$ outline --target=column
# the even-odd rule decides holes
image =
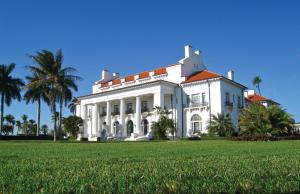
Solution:
[[[140,134],[141,122],[141,98],[142,97],[138,96],[136,98],[136,113],[135,111],[136,127],[134,129],[134,133],[139,134]]]
[[[111,102],[109,101],[107,101],[107,105],[106,112],[107,110],[106,117],[107,130],[107,134],[110,134],[111,132]]]
[[[93,107],[92,122],[92,132],[91,137],[96,135],[97,133],[98,116],[98,105],[96,102]]]
[[[159,91],[156,93],[154,93],[154,99],[153,97],[154,101],[153,103],[155,108],[157,105],[159,108],[160,106],[163,111],[164,107],[164,93],[161,92],[163,91]],[[154,120],[157,121],[159,120],[159,116],[158,114]]]
[[[125,129],[126,131],[125,123],[125,103],[123,97],[120,101],[120,124],[121,136],[126,136],[126,135]]]
[[[164,109],[164,93],[162,91],[158,91],[160,92],[154,93],[154,107],[157,106],[162,107],[160,108]]]
[[[87,134],[86,133],[86,129],[87,125],[86,120],[86,105],[81,105],[81,114],[80,112],[81,116],[82,120],[83,118],[82,131],[83,135]]]

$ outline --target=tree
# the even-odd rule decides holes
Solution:
[[[259,76],[255,76],[253,79],[252,83],[257,89],[260,95],[261,95],[260,87],[260,83],[262,82],[261,78]]]
[[[169,118],[168,115],[172,113],[166,109],[162,109],[161,107],[157,107],[157,106],[153,108],[156,113],[159,117],[158,121],[152,123],[152,127],[153,135],[155,139],[164,139],[167,137],[167,133],[171,133],[174,139],[175,134],[176,130],[175,124],[174,120]]]
[[[21,126],[22,130],[22,134],[27,135],[28,135],[29,124],[28,121],[28,116],[24,114],[23,116],[22,114],[21,120],[22,118]]]
[[[15,125],[18,129],[17,134],[21,133],[20,132],[20,130],[22,127],[21,121],[17,120],[15,123]]]
[[[72,98],[72,91],[77,91],[78,89],[77,84],[76,86],[76,81],[82,79],[78,76],[72,75],[71,76],[70,71],[68,75],[64,72],[61,72],[59,78],[59,83],[58,88],[59,92],[58,96],[59,100],[59,138],[62,138],[62,111],[63,103],[65,107],[71,100]],[[74,68],[72,72],[74,72],[76,71]]]
[[[257,103],[254,103],[249,106],[243,109],[240,114],[239,118],[240,122],[239,121],[240,129],[240,134],[243,135],[262,135],[266,134],[272,130],[272,125],[269,119],[269,115],[267,109],[263,106]]]
[[[20,95],[21,87],[25,85],[24,84],[22,80],[18,78],[16,78],[11,75],[15,67],[15,64],[3,65],[4,64],[0,65],[0,87],[1,101],[0,130],[2,131],[3,122],[4,108],[4,103],[8,106],[10,106],[13,99],[17,99],[19,102],[21,99],[21,93]]]
[[[39,76],[35,71],[32,76],[27,76],[26,78],[28,82],[26,86],[25,85],[26,91],[24,95],[24,99],[28,105],[29,101],[30,102],[32,103],[37,102],[38,105],[37,110],[37,126],[36,133],[37,137],[39,134],[40,128],[40,124],[41,104],[41,99],[49,105],[49,100],[47,94],[48,87],[46,86],[44,81],[40,79],[43,77],[41,76]]]
[[[293,130],[293,120],[290,114],[289,114],[283,109],[279,106],[275,105],[272,105],[267,108],[269,118],[272,128],[272,132],[271,130],[272,135],[280,135],[291,134]]]
[[[76,139],[80,129],[79,126],[82,125],[83,121],[82,118],[73,115],[63,119],[63,125],[65,132],[69,134],[72,139]]]
[[[210,133],[216,133],[220,136],[223,137],[232,135],[233,131],[234,133],[233,123],[232,125],[232,120],[229,114],[219,113],[216,115],[212,115],[212,119],[210,125],[208,129]]]
[[[54,141],[56,141],[57,124],[56,103],[60,98],[63,86],[61,86],[62,82],[62,77],[70,78],[70,80],[73,80],[73,76],[72,73],[76,70],[70,67],[62,68],[63,56],[61,49],[57,51],[56,55],[51,52],[46,50],[42,50],[41,52],[37,52],[35,56],[31,56],[32,60],[36,63],[36,66],[27,66],[30,72],[34,74],[39,76],[40,80],[31,83],[32,87],[37,87],[44,84],[47,88],[47,97],[50,103],[50,109],[52,113],[54,127],[53,131],[54,135]]]
[[[9,135],[9,133],[13,134],[14,127],[15,123],[15,119],[13,115],[9,114],[10,115],[6,115],[4,118],[5,124],[4,122],[2,131],[5,135]]]
[[[71,113],[73,113],[73,115],[76,115],[76,105],[78,104],[78,100],[75,96],[69,104],[68,107],[69,108]]]
[[[45,124],[41,126],[41,132],[43,135],[47,135],[48,133],[49,128],[47,128],[49,127]]]

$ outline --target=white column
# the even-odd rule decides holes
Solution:
[[[111,102],[109,101],[107,101],[107,105],[106,112],[107,110],[106,117],[107,131],[108,134],[112,133],[111,132]]]
[[[140,96],[137,96],[136,99],[136,113],[135,111],[136,127],[134,129],[134,133],[139,134],[140,134],[141,122],[141,100]]]
[[[124,99],[121,99],[120,102],[120,124],[121,136],[126,136],[126,134],[125,129],[126,131],[125,122],[125,104]]]
[[[93,110],[92,121],[92,134],[90,135],[91,137],[95,135],[96,135],[97,131],[98,117],[98,104],[94,104]]]
[[[160,108],[164,109],[164,93],[161,91],[157,91],[159,92],[154,93],[154,107],[157,106],[162,107]]]
[[[84,136],[87,132],[87,126],[86,111],[86,105],[81,105],[81,117],[83,120],[82,128],[84,129],[82,129],[83,131]]]
[[[159,92],[154,93],[154,103],[153,101],[154,107],[158,106],[156,107],[161,107],[162,111],[164,108],[164,93],[161,91],[157,91]],[[159,119],[159,115],[156,115],[155,119],[153,120],[158,121]]]

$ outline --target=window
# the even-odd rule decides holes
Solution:
[[[148,112],[149,110],[148,109],[148,105],[147,101],[142,101],[142,112]]]
[[[200,95],[198,94],[193,94],[192,97],[192,103],[195,104],[200,104]]]
[[[193,115],[191,119],[191,130],[192,134],[194,134],[202,131],[202,120],[200,116],[198,115]]]
[[[132,103],[127,103],[126,115],[127,114],[132,114],[133,112],[133,110]]]
[[[205,104],[206,102],[206,93],[202,93],[202,104]]]
[[[242,107],[241,98],[240,96],[237,97],[238,103],[238,107],[241,108]]]
[[[118,105],[114,105],[114,113],[118,113],[119,111],[119,106]]]
[[[132,110],[132,103],[127,103],[127,110]]]
[[[190,97],[191,96],[187,95],[186,100],[187,106],[190,106]]]
[[[226,102],[230,102],[230,96],[228,92],[227,91],[225,95],[226,97],[225,101],[226,99]]]

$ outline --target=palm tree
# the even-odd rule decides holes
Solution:
[[[209,127],[209,132],[212,133],[216,133],[220,136],[224,137],[225,136],[231,135],[234,130],[231,118],[229,114],[219,113],[216,115],[212,115],[212,120]]]
[[[19,135],[20,129],[22,126],[21,122],[18,120],[15,122],[15,124],[18,129],[17,135],[18,133]]]
[[[49,100],[50,106],[50,110],[51,110],[54,123],[54,141],[56,141],[57,122],[56,105],[57,100],[59,100],[60,96],[63,87],[61,86],[62,82],[62,77],[65,76],[69,79],[73,80],[71,73],[75,71],[75,69],[70,67],[63,68],[62,65],[63,59],[63,55],[61,50],[57,51],[56,55],[51,52],[46,50],[42,50],[41,52],[37,52],[36,56],[31,56],[32,60],[36,63],[37,66],[28,66],[27,68],[34,74],[39,76],[38,81],[32,82],[31,85],[34,88],[43,85],[47,87],[47,97]]]
[[[24,84],[22,80],[18,78],[13,77],[11,74],[13,71],[15,67],[15,64],[3,65],[4,64],[0,65],[0,83],[1,103],[0,129],[2,132],[3,121],[4,107],[4,103],[8,106],[10,106],[12,99],[17,99],[19,102],[21,99],[21,93],[20,95],[21,87],[25,85]]]
[[[73,113],[73,115],[76,115],[76,105],[78,104],[78,100],[75,96],[69,104],[68,107],[69,108],[71,113]]]
[[[39,135],[40,127],[40,123],[41,105],[41,99],[49,105],[49,100],[47,96],[47,89],[48,89],[46,85],[43,84],[45,83],[41,81],[40,80],[40,76],[35,73],[34,72],[33,76],[27,76],[26,79],[28,80],[28,84],[25,86],[27,90],[25,94],[24,95],[24,99],[28,105],[29,102],[33,102],[37,101],[38,106],[37,109],[37,126],[36,133],[37,137]],[[31,84],[34,83],[39,82],[40,81],[40,84]]]
[[[58,96],[59,100],[59,138],[63,137],[62,136],[62,112],[63,104],[66,106],[72,99],[72,91],[78,91],[78,88],[75,82],[81,79],[79,76],[71,75],[70,72],[71,74],[70,70],[68,74],[64,73],[66,72],[61,72],[60,76],[59,77],[59,83],[58,88],[59,92]],[[73,69],[72,72],[74,72],[77,70]]]
[[[261,95],[260,87],[260,83],[262,82],[261,78],[259,76],[255,76],[253,79],[252,83],[257,89],[260,95]]]

